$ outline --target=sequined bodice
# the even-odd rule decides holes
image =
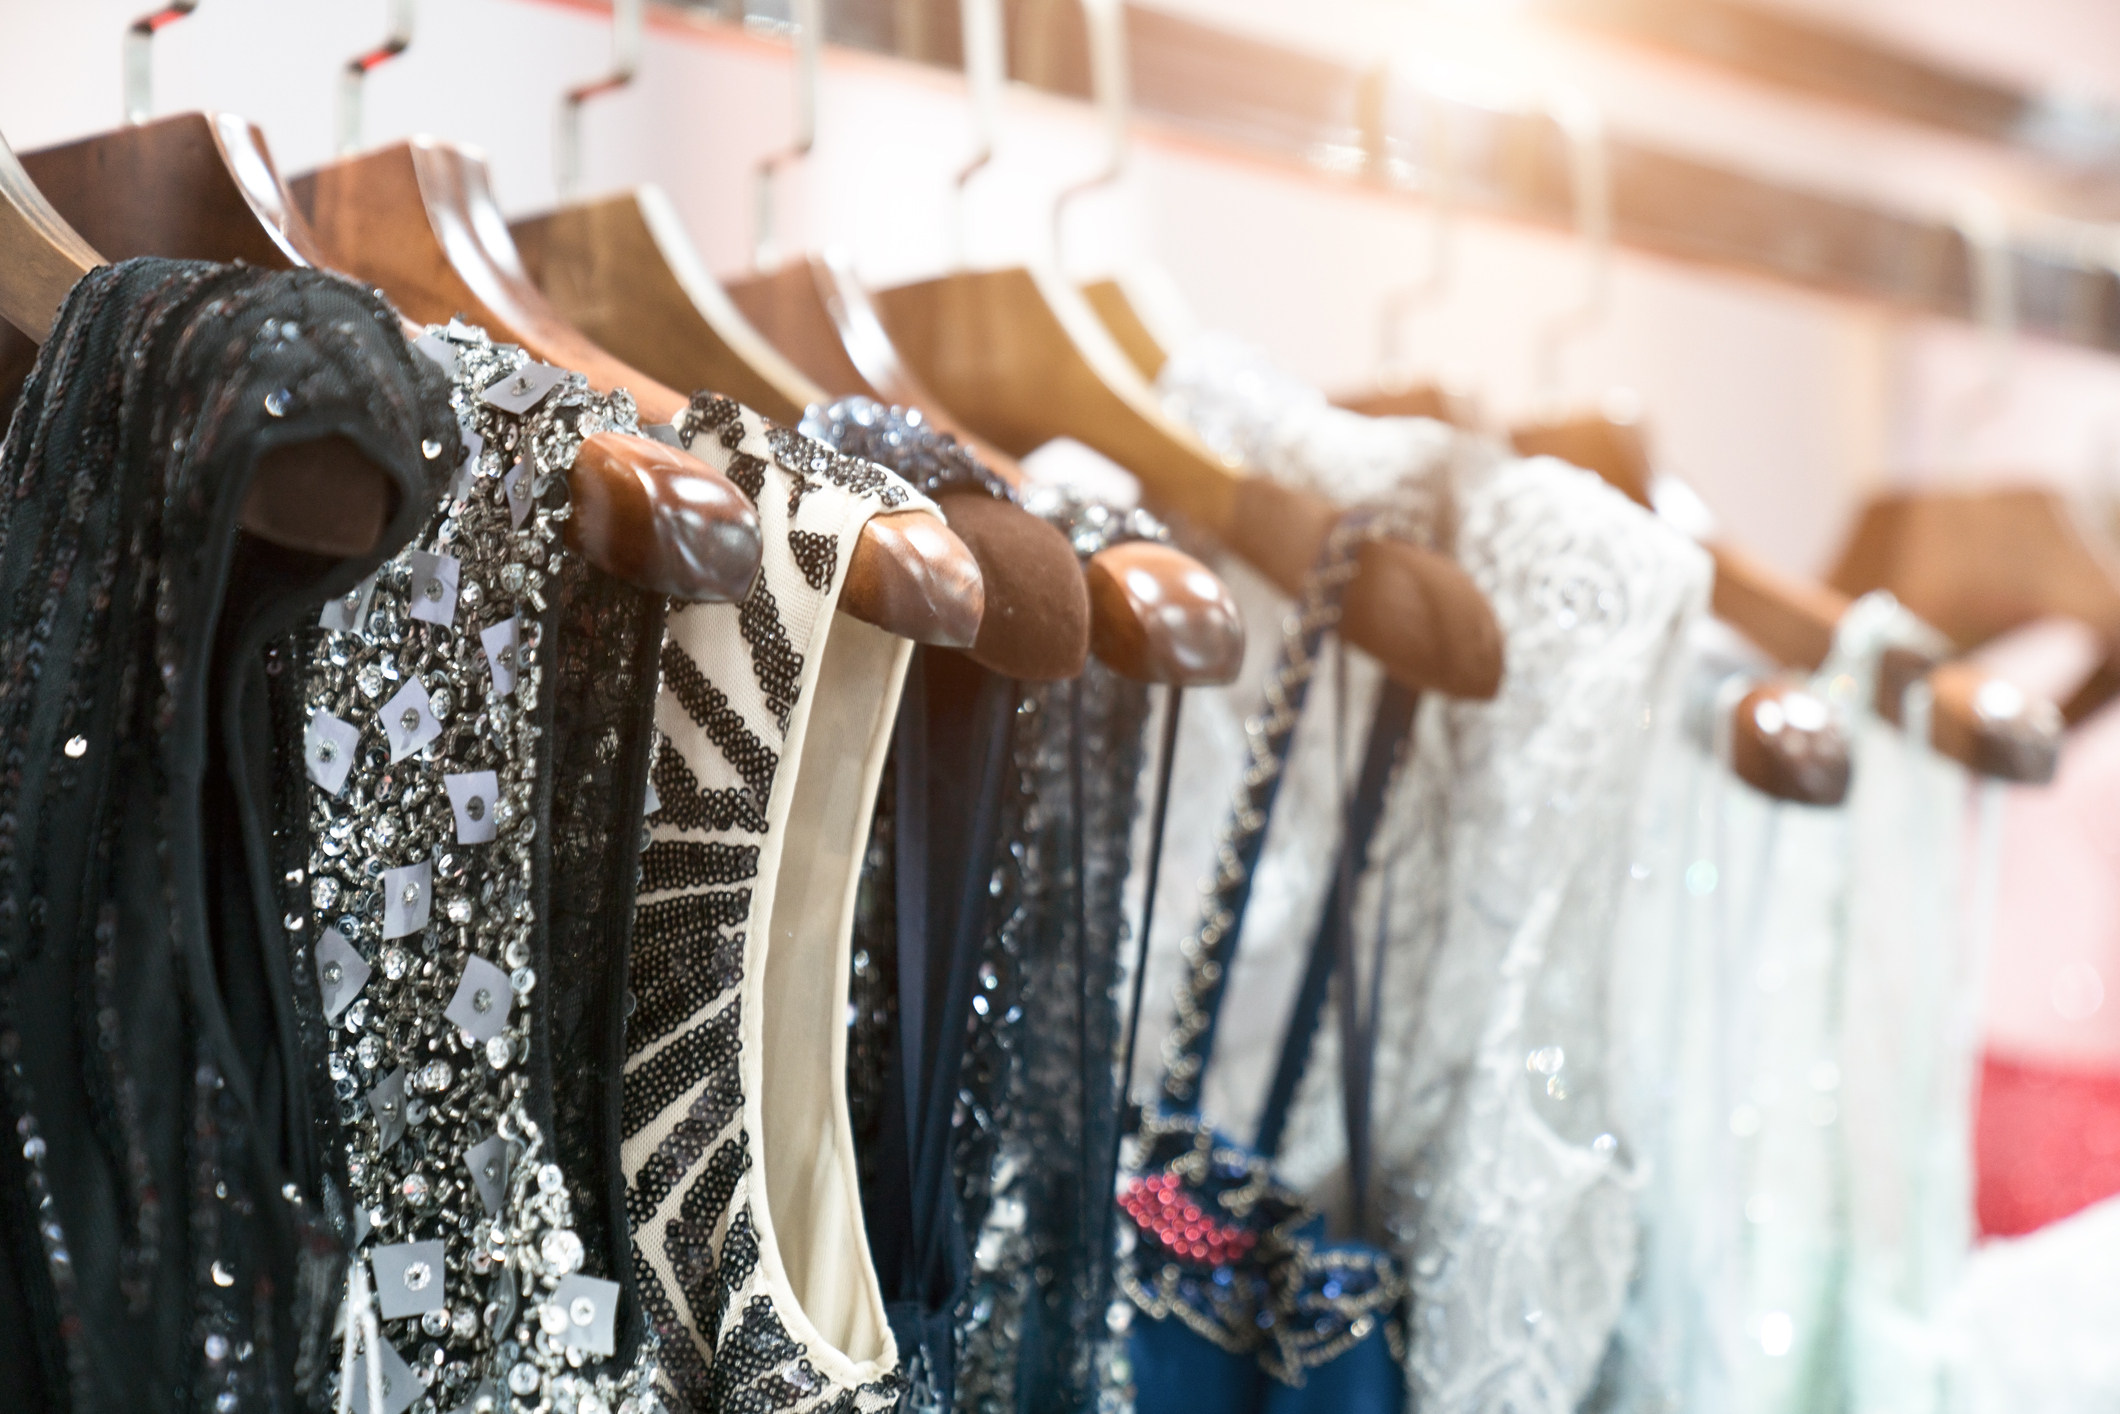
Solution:
[[[469,457],[440,511],[409,548],[325,611],[300,644],[303,759],[309,776],[313,856],[290,907],[310,914],[315,984],[330,1028],[329,1075],[347,1142],[346,1165],[382,1324],[386,1407],[417,1389],[448,1408],[486,1394],[610,1409],[648,1394],[653,1345],[615,1278],[624,1217],[594,1120],[603,1104],[580,1093],[617,1064],[609,1046],[581,1046],[583,1019],[624,966],[625,914],[614,919],[599,895],[629,876],[645,777],[648,699],[661,607],[585,567],[564,543],[569,467],[582,441],[601,429],[634,430],[633,406],[462,326],[429,330],[419,346],[448,370]],[[356,1409],[366,1406],[365,1374],[356,1371]]]

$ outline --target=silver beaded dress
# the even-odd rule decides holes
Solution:
[[[429,330],[416,346],[446,370],[467,455],[454,485],[412,544],[326,610],[298,640],[295,715],[309,787],[311,856],[286,878],[289,916],[308,918],[293,972],[328,1033],[321,1079],[342,1127],[358,1244],[382,1340],[368,1347],[358,1293],[348,1303],[350,1407],[371,1414],[566,1409],[578,1414],[649,1414],[655,1344],[632,1284],[616,1135],[626,962],[664,604],[590,567],[564,543],[569,465],[588,435],[636,428],[630,397],[594,395],[582,380],[455,324]]]

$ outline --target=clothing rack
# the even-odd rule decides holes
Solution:
[[[2120,108],[2064,93],[2028,91],[1950,67],[1879,40],[1854,27],[1740,0],[1534,0],[1534,14],[1709,63],[1754,80],[2003,146],[2079,173],[2110,201],[2120,190]]]
[[[1955,222],[1796,186],[1615,135],[1607,141],[1614,240],[1635,250],[1743,272],[1919,313],[1976,322],[1972,247]],[[1140,5],[1127,6],[1134,110],[1177,133],[1317,173],[1422,200],[1424,138],[1388,102],[1394,81],[1387,70],[1302,51]],[[1431,98],[1453,133],[1453,195],[1460,208],[1564,230],[1575,229],[1568,140],[1552,116]],[[2101,350],[2120,351],[2120,289],[2109,237],[2102,228],[2051,223],[2011,233],[2019,331]],[[953,69],[962,67],[957,0],[836,0],[825,7],[828,40]],[[1086,34],[1076,0],[1009,0],[1010,77],[1044,91],[1085,98],[1091,93]],[[712,1],[666,7],[664,22],[720,29],[734,22],[736,5]],[[1990,130],[2035,134],[2023,96],[2014,108],[1995,100],[1972,105]],[[1949,108],[1956,91],[1941,81],[1906,86],[1906,103]],[[1642,19],[1678,8],[1658,0],[1614,0],[1610,13]],[[1555,0],[1564,11],[1594,10],[1600,0]]]

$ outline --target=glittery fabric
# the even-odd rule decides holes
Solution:
[[[1092,662],[1078,683],[1017,687],[991,858],[939,860],[933,839],[911,845],[946,874],[938,895],[953,896],[956,875],[968,867],[984,881],[983,914],[973,921],[976,973],[959,1050],[949,1162],[956,1204],[944,1220],[961,1228],[971,1267],[948,1324],[951,1350],[921,1350],[908,1401],[909,1409],[1068,1410],[1123,1407],[1127,1394],[1123,1342],[1112,1327],[1111,1222],[1102,1195],[1116,1124],[1116,955],[1126,936],[1122,909],[1148,692]],[[874,1205],[892,1152],[890,1087],[901,1079],[899,908],[901,821],[894,754],[888,786],[879,796],[862,877],[851,988],[847,1080],[872,1227],[904,1219]],[[809,414],[805,428],[850,450],[857,446],[930,491],[963,484],[999,485],[978,459],[907,411],[853,398]],[[1119,513],[1063,487],[1038,487],[1024,496],[1026,506],[1063,530],[1082,559],[1123,540],[1166,537],[1145,512]]]
[[[808,407],[798,428],[803,434],[847,454],[887,467],[916,489],[929,496],[972,485],[1003,501],[1016,499],[1008,485],[951,434],[936,429],[917,408],[886,405],[865,396],[851,396],[825,406]]]
[[[421,341],[453,374],[452,404],[473,457],[411,546],[334,604],[298,640],[303,691],[292,731],[303,740],[313,845],[307,871],[288,875],[290,916],[312,920],[294,957],[297,983],[314,988],[332,1022],[327,1065],[387,1345],[409,1369],[413,1414],[461,1408],[651,1411],[654,1345],[631,1285],[615,1131],[621,998],[649,754],[661,602],[590,568],[564,544],[569,466],[588,435],[636,426],[626,395],[608,397],[459,325]],[[549,384],[523,412],[514,390]]]
[[[628,1023],[623,1128],[628,1208],[646,1305],[663,1339],[663,1384],[675,1406],[693,1410],[881,1411],[895,1405],[904,1386],[888,1330],[880,1330],[881,1354],[859,1358],[826,1342],[792,1290],[783,1262],[817,1212],[769,1210],[762,1144],[768,921],[787,859],[806,845],[772,823],[787,820],[801,775],[835,768],[785,755],[807,733],[829,633],[874,633],[833,613],[855,539],[871,514],[933,506],[890,472],[768,423],[727,399],[701,395],[677,421],[683,444],[727,474],[757,502],[766,545],[760,578],[743,604],[689,606],[671,615],[657,721],[665,736],[653,774],[659,800],[641,882],[634,989],[639,1004]],[[857,1242],[831,1256],[880,1325],[882,1311],[868,1252]],[[894,704],[906,654],[900,646],[890,682],[861,684],[878,695],[879,728]],[[834,1046],[837,1013],[815,1017],[815,1045]],[[851,1181],[820,1201],[857,1201]],[[858,1233],[859,1214],[829,1213]],[[863,795],[853,803],[864,820],[872,803]]]
[[[459,457],[441,378],[408,351],[393,314],[368,291],[331,276],[144,259],[89,273],[71,292],[17,407],[0,466],[0,732],[0,1070],[11,1139],[0,1151],[0,1402],[17,1409],[161,1411],[291,1408],[314,1396],[350,1235],[330,1110],[316,1110],[302,1055],[313,1038],[291,1006],[284,959],[307,937],[305,916],[284,911],[275,889],[301,825],[299,795],[278,790],[270,701],[288,666],[267,645],[407,541]],[[342,561],[288,551],[237,532],[239,507],[263,451],[331,436],[346,437],[393,483],[398,505],[371,555]]]
[[[955,1407],[963,1412],[1115,1410],[1131,1406],[1124,1339],[1132,1308],[1117,1294],[1108,1172],[1117,1123],[1121,956],[1130,935],[1124,908],[1149,703],[1148,690],[1091,661],[1078,682],[1028,686],[1019,699],[1011,762],[1014,779],[993,876],[995,891],[959,1098],[955,1168],[974,1267],[958,1316]],[[1145,511],[1119,512],[1066,487],[1037,486],[1025,493],[1025,508],[1061,528],[1083,560],[1118,542],[1168,537]]]

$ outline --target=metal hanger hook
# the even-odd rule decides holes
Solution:
[[[1052,208],[1053,263],[1064,271],[1064,217],[1068,204],[1078,197],[1117,181],[1125,164],[1130,113],[1129,62],[1123,0],[1080,0],[1088,31],[1092,92],[1103,127],[1105,159],[1098,173],[1060,192]]]
[[[400,55],[409,47],[413,34],[414,0],[392,0],[389,31],[381,44],[350,59],[341,73],[338,94],[336,153],[342,157],[356,154],[362,147],[364,81],[370,72]]]
[[[1961,203],[1953,223],[1964,244],[1967,264],[1970,312],[1981,334],[1985,368],[1981,381],[1966,395],[1951,430],[1954,440],[1970,435],[1980,424],[2000,411],[2014,379],[2019,315],[2012,228],[2007,213],[1986,193],[1974,193]]]
[[[645,0],[613,0],[612,67],[605,76],[567,90],[559,105],[554,149],[556,191],[562,202],[578,196],[581,179],[581,110],[585,101],[629,86],[636,77],[643,52]]]
[[[199,0],[173,0],[168,4],[133,21],[125,34],[123,87],[125,120],[129,125],[143,124],[153,116],[152,53],[154,37],[159,30],[188,16],[197,8]]]
[[[1558,415],[1563,392],[1562,357],[1568,345],[1602,325],[1608,309],[1613,233],[1613,196],[1608,147],[1602,112],[1585,94],[1565,87],[1551,92],[1544,108],[1566,145],[1575,232],[1584,261],[1580,302],[1547,323],[1537,345],[1537,393],[1542,409]]]
[[[963,56],[973,137],[973,154],[955,176],[954,267],[961,271],[968,264],[969,214],[967,187],[972,177],[991,162],[996,144],[1003,87],[1006,77],[1004,25],[1001,0],[961,0],[960,13]]]
[[[775,183],[780,167],[804,160],[814,147],[818,100],[818,81],[821,64],[822,20],[820,0],[790,0],[790,16],[793,23],[795,51],[795,131],[791,145],[762,159],[754,170],[756,229],[753,267],[762,272],[777,268],[780,256],[777,240]]]
[[[1380,313],[1378,372],[1381,380],[1388,383],[1402,371],[1404,326],[1413,314],[1439,303],[1455,275],[1455,236],[1458,212],[1458,166],[1451,106],[1425,85],[1420,90],[1423,112],[1423,150],[1419,174],[1430,203],[1427,258],[1421,280],[1386,293]],[[1380,77],[1379,106],[1387,106],[1393,78],[1388,62]],[[1389,159],[1386,155],[1385,181],[1392,181]]]

